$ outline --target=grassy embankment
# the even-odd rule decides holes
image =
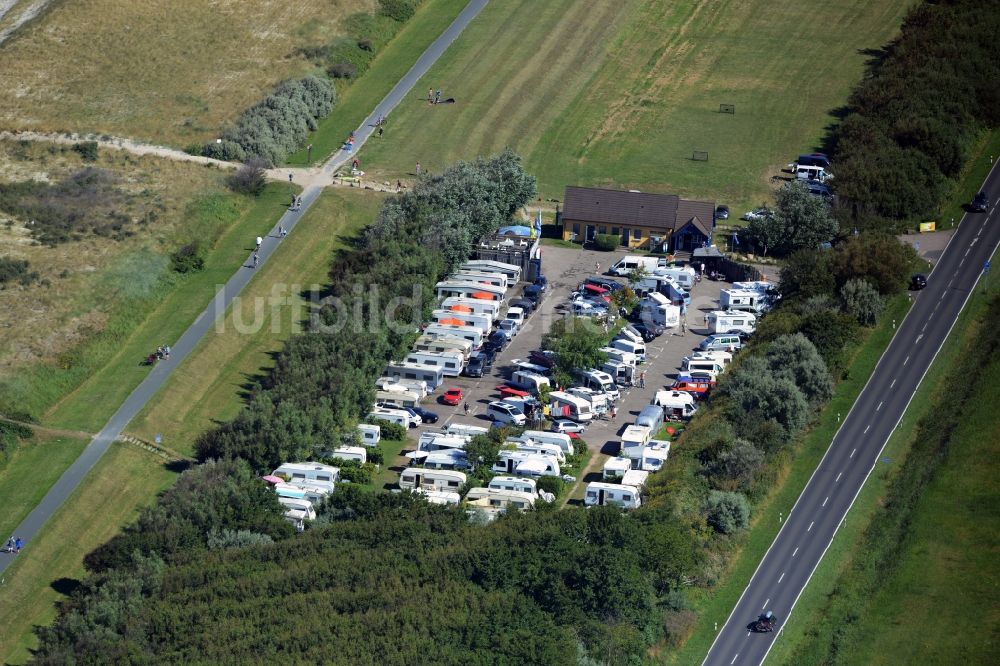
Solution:
[[[561,198],[566,184],[625,187],[714,199],[735,205],[736,215],[769,196],[772,186],[768,179],[801,152],[818,147],[832,110],[842,106],[865,66],[861,49],[882,47],[895,33],[909,1],[871,3],[860,0],[821,6],[805,5],[794,0],[702,3],[637,0],[594,2],[512,0],[489,4],[416,87],[418,93],[432,86],[457,102],[452,105],[409,104],[395,112],[384,140],[365,145],[363,163],[375,179],[407,178],[417,162],[436,172],[457,160],[488,154],[508,145],[525,157],[528,170],[538,175],[542,198]],[[692,161],[694,150],[709,151],[709,162]],[[719,113],[720,103],[735,104],[736,115]],[[824,53],[823,59],[803,57],[804,53]]]

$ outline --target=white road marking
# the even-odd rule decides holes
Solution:
[[[904,364],[904,366],[908,363],[910,356],[907,356],[904,360],[903,366]]]
[[[827,496],[824,500],[823,504],[822,502],[822,507],[825,507],[828,501],[829,497]]]
[[[792,557],[795,557],[799,548],[797,546],[793,552]]]
[[[892,389],[894,386],[897,380],[895,379],[894,378],[890,385],[890,389]]]
[[[731,665],[735,662],[739,655],[738,656],[738,652],[734,657],[730,663],[731,663]],[[749,631],[748,634],[749,636]]]
[[[870,428],[870,424],[868,425],[867,425],[863,433],[863,434],[867,434],[867,433]]]
[[[857,449],[855,448],[850,455],[849,458],[853,458],[853,456],[856,452]]]
[[[919,335],[918,335],[914,343],[915,344],[919,344],[923,336],[924,338],[924,334],[922,333]]]
[[[964,259],[960,260],[959,264],[960,268],[964,263],[965,259],[963,258]]]
[[[970,248],[968,248],[963,256],[966,257],[967,257],[971,250],[971,246]]]
[[[842,472],[839,472],[835,480],[835,483],[839,482],[840,479],[842,475]]]
[[[783,572],[779,578],[778,583],[781,583],[784,577],[785,573]]]
[[[811,528],[814,524],[814,522],[810,522],[810,523],[807,529],[807,532],[811,531]]]
[[[922,328],[921,331],[924,332],[926,330],[927,324],[928,323],[925,323]]]
[[[880,411],[881,406],[883,406],[884,402],[885,401],[880,401],[880,402],[876,408],[876,411]]]
[[[954,279],[950,280],[947,286],[948,288],[952,288],[951,287],[954,281]]]
[[[770,601],[769,597],[765,602],[763,606],[762,605],[762,610],[766,609]]]

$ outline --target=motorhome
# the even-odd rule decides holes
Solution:
[[[611,347],[617,349],[633,354],[640,362],[646,361],[646,345],[642,342],[637,342],[619,337],[611,341]]]
[[[459,352],[466,360],[472,355],[472,343],[466,339],[448,335],[444,336],[426,335],[420,335],[414,345],[414,350],[438,353]]]
[[[372,421],[381,420],[408,428],[417,427],[419,424],[412,414],[404,410],[376,407],[366,416],[366,420]]]
[[[455,492],[466,483],[467,477],[465,473],[459,471],[444,469],[430,469],[414,467],[410,467],[402,470],[399,481],[399,487],[406,490],[413,490],[450,491]]]
[[[536,430],[525,430],[520,437],[529,439],[538,442],[557,445],[562,450],[564,454],[570,455],[574,453],[573,439],[568,434]]]
[[[655,434],[661,429],[664,423],[664,411],[662,406],[651,404],[644,407],[636,418],[635,425],[647,427],[651,433]]]
[[[515,474],[519,476],[530,476],[534,477],[545,476],[560,476],[560,466],[558,460],[552,456],[515,450],[500,450],[497,462],[492,466],[492,471],[507,474]]]
[[[373,447],[377,446],[381,440],[381,427],[378,425],[366,424],[363,423],[356,425],[361,437],[362,444],[368,447]]]
[[[585,506],[617,506],[624,509],[635,509],[641,507],[641,501],[638,488],[617,484],[598,482],[591,482],[586,486],[585,501]]]
[[[665,463],[668,457],[670,446],[669,442],[657,440],[651,440],[646,446],[623,449],[623,455],[632,461],[632,469],[652,472],[659,471]]]
[[[823,166],[815,165],[806,165],[798,163],[794,165],[796,180],[809,181],[815,181],[820,183],[824,183],[828,180],[833,179],[833,174],[827,171]]]
[[[492,328],[494,320],[493,317],[487,314],[478,314],[470,312],[455,311],[444,308],[433,310],[431,314],[431,321],[436,324],[451,326],[471,326],[477,328],[487,334]]]
[[[528,371],[516,370],[511,377],[510,383],[525,390],[530,392],[535,395],[539,395],[543,389],[549,388],[551,385],[548,378],[540,374]]]
[[[680,367],[681,373],[693,376],[709,376],[715,379],[723,372],[724,366],[722,362],[711,358],[704,358],[692,355],[683,358]]]
[[[490,316],[494,321],[499,318],[501,309],[500,304],[494,301],[479,299],[454,297],[450,297],[443,300],[440,305],[441,309],[464,312],[471,312],[477,314]]]
[[[509,401],[493,401],[488,404],[486,416],[495,422],[504,425],[524,426],[526,422],[526,417],[518,406]]]
[[[691,418],[697,410],[697,406],[693,395],[685,391],[662,390],[656,392],[653,403],[663,408],[664,416],[667,420],[686,420]]]
[[[547,367],[533,362],[520,359],[513,359],[510,363],[513,369],[528,371],[547,376],[551,371],[551,366]]]
[[[600,370],[610,376],[617,385],[628,386],[633,384],[636,369],[635,366],[613,360],[610,360],[601,365]]]
[[[413,351],[408,354],[403,362],[411,364],[419,364],[443,368],[444,376],[456,377],[460,375],[465,363],[465,359],[461,352],[453,351],[444,352],[440,353],[427,351]]]
[[[537,495],[537,481],[531,478],[511,476],[503,476],[501,475],[492,477],[488,485],[489,489],[499,490],[515,491]]]
[[[683,289],[688,290],[692,289],[696,281],[696,272],[692,266],[673,266],[672,267],[660,268],[655,271],[655,274],[673,278],[674,282]]]
[[[725,367],[731,363],[733,356],[731,352],[715,349],[717,350],[701,350],[695,351],[691,354],[691,358],[696,359],[709,359],[721,362],[722,366]]]
[[[666,258],[641,255],[626,255],[619,260],[610,267],[608,272],[613,275],[620,276],[626,276],[635,271],[641,269],[650,274],[657,269],[666,267]]]
[[[506,445],[514,445],[516,450],[540,454],[549,455],[556,459],[561,465],[566,463],[566,456],[560,446],[556,444],[541,442],[519,436],[520,437],[510,438],[506,441]]]
[[[506,274],[479,271],[463,270],[458,270],[449,277],[453,280],[472,282],[500,287],[506,291],[510,286]]]
[[[414,407],[419,405],[420,395],[410,391],[377,391],[375,395],[376,404],[384,408],[397,409],[404,409],[408,407]]]
[[[574,372],[574,377],[584,386],[599,391],[603,391],[613,400],[617,401],[620,397],[620,393],[614,380],[608,373],[594,369],[580,370]]]
[[[340,480],[339,468],[315,462],[304,462],[302,463],[284,463],[272,472],[273,476],[285,478],[293,482],[298,480],[309,481],[316,481],[336,483]]]
[[[463,470],[471,469],[472,465],[468,462],[468,457],[465,451],[460,449],[444,449],[438,451],[432,452],[427,455],[422,462],[422,466],[426,469]]]
[[[711,333],[727,333],[735,331],[739,331],[747,333],[753,333],[756,326],[756,316],[748,312],[718,311],[712,311],[707,316],[707,324],[708,328]]]
[[[387,366],[385,373],[386,376],[400,383],[405,383],[405,380],[418,381],[424,381],[429,391],[435,391],[443,382],[444,376],[444,372],[443,368],[434,366],[428,366],[421,364],[412,364],[403,362],[401,363],[392,363]]]
[[[461,270],[483,271],[495,273],[501,273],[507,275],[509,284],[515,284],[520,281],[522,272],[520,266],[508,263],[486,260],[470,260],[460,265]]]
[[[617,348],[605,346],[601,348],[600,351],[606,354],[609,361],[612,361],[634,367],[638,364],[638,360],[634,354]]]
[[[533,493],[523,492],[514,490],[496,489],[489,487],[477,487],[469,490],[466,496],[466,503],[472,506],[479,506],[506,510],[515,509],[523,511],[533,508],[537,495]]]
[[[757,314],[767,311],[770,307],[772,298],[769,295],[756,291],[729,289],[720,290],[719,304],[722,311],[740,311],[751,312]]]
[[[592,411],[595,416],[606,413],[611,408],[611,401],[609,397],[601,391],[596,391],[586,387],[577,386],[568,388],[565,392],[578,397],[582,398],[590,403]]]
[[[446,280],[435,284],[435,292],[438,299],[442,300],[450,297],[469,298],[492,301],[503,304],[505,297],[506,289],[490,285],[462,280]]]
[[[603,467],[602,476],[604,481],[618,482],[625,474],[632,469],[632,461],[627,458],[609,458]]]
[[[700,343],[698,348],[703,351],[713,351],[717,350],[732,351],[742,348],[743,344],[739,334],[713,334],[707,337]]]
[[[631,425],[626,427],[621,436],[621,446],[623,449],[637,446],[643,446],[647,444],[655,433],[647,426],[635,425]]]
[[[472,437],[478,435],[484,435],[489,432],[489,428],[481,426],[451,422],[444,427],[444,431],[449,434]]]
[[[399,378],[395,379],[387,376],[382,376],[377,380],[376,385],[380,390],[395,391],[399,391],[408,390],[413,391],[425,398],[429,393],[428,384],[421,380]]]
[[[333,458],[350,461],[354,461],[363,464],[367,462],[367,453],[365,447],[343,446],[334,449],[331,456]]]
[[[593,410],[589,401],[562,391],[551,391],[549,395],[551,414],[553,418],[567,418],[579,423],[583,423],[591,421],[593,417]]]
[[[453,449],[464,450],[470,438],[461,436],[436,433],[422,433],[418,441],[417,451],[423,451],[429,453],[442,450],[451,450]]]
[[[680,325],[680,307],[671,303],[670,299],[661,293],[653,292],[640,301],[639,312],[640,320],[647,324],[653,325],[663,328],[674,328]]]
[[[473,349],[480,349],[488,334],[483,332],[480,328],[469,326],[456,326],[432,323],[424,327],[424,334],[433,335],[452,336],[467,340],[471,343]]]

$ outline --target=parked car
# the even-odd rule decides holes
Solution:
[[[649,342],[663,334],[664,329],[658,326],[642,322],[632,323],[631,325],[642,337],[645,342]]]
[[[546,291],[548,287],[548,281],[546,275],[539,274],[534,281],[533,284],[541,289],[542,292]]]
[[[806,181],[806,186],[809,193],[816,196],[827,197],[832,197],[833,195],[832,190],[825,184],[813,181]]]
[[[462,388],[450,388],[443,393],[440,400],[445,404],[453,406],[458,406],[462,402],[464,395]]]
[[[559,433],[581,433],[585,431],[585,424],[578,423],[568,419],[558,419],[552,422],[551,431]]]
[[[520,331],[520,326],[517,321],[510,319],[502,319],[497,326],[497,331],[505,333],[510,340]]]
[[[734,329],[726,332],[726,334],[730,335],[734,335],[738,336],[742,344],[746,344],[751,336],[751,334],[746,331],[737,329]]]
[[[421,419],[422,423],[431,424],[438,422],[439,418],[438,414],[418,406],[408,408],[409,411]]]
[[[495,357],[496,354],[506,348],[511,339],[506,332],[497,330],[499,331],[494,331],[483,345],[482,351],[486,353],[491,354]]]
[[[517,307],[522,309],[526,315],[527,315],[534,311],[537,305],[535,301],[527,298],[519,298],[513,299],[509,302],[510,307]]]
[[[555,352],[547,350],[535,350],[530,352],[529,357],[530,362],[546,368],[551,368],[555,366]]]
[[[533,301],[537,307],[543,296],[544,291],[540,286],[532,284],[526,287],[523,292],[523,297]]]
[[[926,275],[922,274],[915,274],[911,276],[909,288],[914,291],[920,290],[924,289],[927,285],[927,279]]]
[[[971,203],[970,207],[973,212],[987,212],[990,206],[989,196],[983,191],[976,194]]]
[[[624,285],[612,279],[600,276],[592,276],[585,279],[579,286],[579,290],[584,290],[584,285],[589,284],[604,288],[610,291],[616,291],[625,287]]]
[[[719,205],[716,209],[715,214],[716,220],[728,220],[730,213],[729,207],[725,205]]]
[[[748,221],[753,221],[762,220],[773,216],[773,211],[767,207],[759,207],[751,210],[744,214],[742,219]]]
[[[487,355],[481,351],[472,354],[462,372],[465,376],[472,377],[482,377],[486,371],[493,363],[487,361]]]

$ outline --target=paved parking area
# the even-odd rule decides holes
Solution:
[[[526,324],[506,349],[498,355],[491,373],[481,378],[452,377],[426,402],[425,407],[439,414],[441,419],[437,425],[425,425],[413,431],[415,438],[424,430],[435,430],[450,422],[488,426],[491,422],[485,415],[487,403],[500,398],[495,387],[509,378],[509,365],[513,359],[526,359],[531,351],[540,348],[542,337],[562,314],[554,310],[584,278],[594,274],[598,262],[603,271],[625,252],[609,253],[558,247],[543,247],[542,258],[543,272],[549,280],[549,287],[539,308],[530,315]],[[649,359],[639,369],[645,372],[645,389],[637,386],[621,390],[622,396],[617,405],[617,419],[593,421],[583,436],[593,452],[613,453],[618,448],[618,436],[650,401],[656,390],[671,384],[683,357],[689,354],[707,333],[704,327],[704,314],[718,306],[719,289],[729,286],[723,282],[715,282],[705,279],[695,285],[691,292],[692,302],[687,315],[687,334],[667,332],[647,345]],[[466,416],[462,406],[454,407],[441,404],[438,399],[443,391],[453,387],[462,388],[471,411]]]

